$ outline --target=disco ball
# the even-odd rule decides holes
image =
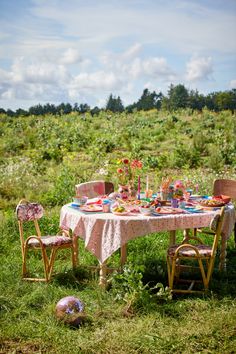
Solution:
[[[84,320],[85,319],[84,306],[83,302],[79,299],[75,297],[71,296],[69,296],[62,298],[56,305],[55,312],[57,319],[65,323],[75,327],[78,327]]]

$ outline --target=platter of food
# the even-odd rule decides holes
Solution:
[[[225,205],[226,204],[223,200],[219,199],[220,200],[214,199],[202,199],[198,201],[198,204],[204,207],[211,208],[221,207]]]
[[[91,205],[85,205],[80,207],[80,210],[84,212],[102,212],[102,210],[103,210],[101,205],[93,204],[89,204]]]
[[[126,207],[121,206],[117,206],[117,207],[111,209],[112,213],[115,215],[123,216],[124,215],[129,215],[130,211],[125,208]]]
[[[152,214],[157,215],[167,215],[172,214],[170,215],[174,214],[173,215],[185,213],[185,211],[184,210],[179,208],[165,207],[158,207],[152,210]]]

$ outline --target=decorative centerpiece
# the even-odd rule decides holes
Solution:
[[[177,180],[174,182],[173,189],[173,198],[178,199],[182,199],[184,198],[185,188],[185,187],[182,181],[181,180]]]
[[[133,159],[135,160],[130,160],[126,158],[123,159],[119,161],[120,166],[117,170],[117,171],[119,182],[119,187],[118,191],[122,199],[124,199],[135,198],[137,193],[136,186],[136,178],[137,170],[141,169],[143,165],[141,161],[139,160]]]

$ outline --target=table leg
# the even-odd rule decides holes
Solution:
[[[183,232],[183,237],[184,235],[183,242],[188,242],[189,238],[189,235],[190,229],[184,229]]]
[[[125,243],[122,247],[121,245],[120,253],[121,251],[121,259],[120,261],[122,269],[127,259],[127,248]]]
[[[226,269],[226,262],[227,250],[226,252],[227,246],[227,240],[222,238],[221,241],[220,257],[219,268],[220,271],[225,271]]]
[[[176,231],[175,230],[171,230],[170,233],[169,241],[169,245],[171,246],[176,244]]]
[[[102,263],[100,261],[100,265],[99,280],[99,285],[103,288],[107,287],[106,286],[107,281],[106,277],[107,273],[107,266],[106,261]]]

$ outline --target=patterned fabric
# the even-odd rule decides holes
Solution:
[[[105,185],[104,181],[91,181],[89,182],[88,182],[76,185],[76,195],[81,196],[86,196],[89,198],[97,197],[99,195],[104,195],[105,193]]]
[[[74,235],[82,238],[85,242],[85,247],[96,256],[99,261],[103,262],[111,256],[118,249],[129,241],[138,237],[158,232],[174,230],[180,230],[204,227],[209,227],[211,221],[216,213],[214,210],[201,213],[185,214],[158,216],[145,216],[141,214],[122,216],[117,216],[111,213],[90,213],[86,214],[70,207],[69,204],[62,207],[60,215],[60,227],[65,230],[71,229]],[[235,223],[235,210],[233,205],[228,207],[225,213],[224,221],[221,235],[223,240],[227,240],[230,236]]]
[[[215,232],[216,232],[216,231],[220,217],[220,215],[218,214],[216,215],[215,215],[210,224],[210,229]]]
[[[42,236],[41,238],[42,242],[45,247],[54,246],[60,246],[66,244],[70,244],[72,243],[72,239],[68,237],[64,236],[57,235],[55,236]],[[39,241],[35,238],[33,238],[29,240],[28,245],[31,247],[38,247],[39,245]]]
[[[198,250],[201,256],[204,257],[210,257],[211,255],[212,248],[211,246],[203,245],[194,245]],[[179,250],[178,254],[181,256],[186,257],[192,257],[196,256],[196,252],[191,248],[186,246],[186,247],[183,248]],[[168,248],[168,256],[173,257],[175,254],[176,249],[181,245],[175,245]]]
[[[22,221],[31,221],[36,219],[40,219],[43,215],[44,211],[43,207],[40,204],[36,203],[28,203],[26,204],[19,204],[16,209],[17,218]]]

